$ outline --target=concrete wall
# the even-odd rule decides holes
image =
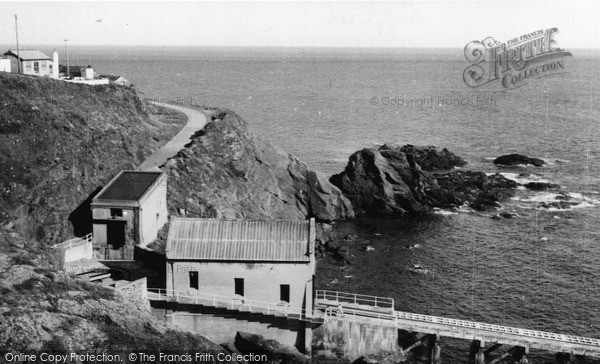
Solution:
[[[93,259],[93,249],[92,242],[81,242],[69,247],[58,248],[62,251],[61,255],[65,256],[64,257],[63,263],[67,263],[76,261],[84,259],[89,260]]]
[[[368,324],[357,322],[337,320],[333,318],[327,321],[317,328],[313,330],[313,357],[322,357],[344,359],[353,361],[365,354],[379,354],[383,352],[396,352],[398,345],[398,332],[396,327],[390,326]]]
[[[242,262],[167,262],[167,290],[196,291],[190,288],[189,272],[194,271],[198,272],[200,292],[229,297],[234,296],[235,291],[234,278],[244,278],[244,297],[248,299],[273,303],[280,303],[280,284],[290,284],[290,306],[312,310],[312,301],[311,297],[313,272],[311,264],[291,263],[264,263]],[[304,307],[305,297],[308,291],[308,307]]]
[[[300,351],[304,351],[304,322],[295,320],[289,320],[285,318],[267,316],[199,306],[188,309],[189,305],[181,305],[173,311],[164,308],[152,307],[154,317],[165,317],[168,321],[189,332],[198,333],[216,343],[227,343],[233,341],[237,332],[242,331],[261,335],[267,339],[272,339],[288,345],[296,346]]]
[[[167,184],[166,175],[162,175],[150,189],[140,202],[140,238],[139,245],[145,247],[153,241],[157,236],[160,229],[167,223],[168,219],[167,203],[166,199],[167,193]]]
[[[128,301],[133,303],[139,309],[143,311],[150,311],[150,304],[147,298],[147,278],[145,277],[132,282],[121,285],[117,284],[115,290],[125,297]]]

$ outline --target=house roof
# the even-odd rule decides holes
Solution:
[[[122,171],[109,182],[99,193],[94,199],[94,201],[111,200],[117,200],[136,201],[140,199],[145,193],[158,179],[161,176],[162,172],[147,171]]]
[[[171,219],[167,241],[166,253],[167,259],[184,260],[250,261],[309,262],[310,234],[311,225],[309,221],[292,221],[272,220],[268,221],[250,220],[233,220],[186,218],[176,218]]]
[[[22,61],[37,60],[52,60],[52,58],[50,57],[38,50],[20,50],[18,53],[20,58]],[[7,55],[12,56],[16,58],[17,56],[17,52],[15,51],[10,50],[3,55]]]

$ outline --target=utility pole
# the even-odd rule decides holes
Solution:
[[[17,14],[15,14],[15,21],[16,37],[17,53],[17,57],[18,73],[21,74],[21,65],[20,52],[18,36],[18,29]]]
[[[68,48],[68,39],[65,39],[66,54],[67,64],[67,78],[70,77],[69,57]]]

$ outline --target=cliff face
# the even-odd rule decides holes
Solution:
[[[351,203],[341,194],[340,190],[331,184],[322,173],[308,170],[306,165],[294,157],[255,136],[249,132],[247,123],[230,111],[215,112],[215,120],[207,124],[204,131],[198,133],[188,145],[176,156],[167,162],[164,167],[169,174],[168,201],[171,213],[177,214],[184,210],[191,216],[228,218],[267,219],[304,219],[308,217],[315,217],[320,220],[330,220],[354,216]]]
[[[185,116],[145,105],[132,89],[105,85],[93,87],[49,79],[14,75],[0,72],[0,171],[0,228],[15,229],[26,238],[53,243],[72,237],[73,228],[68,220],[70,213],[95,190],[104,184],[120,170],[134,168],[148,155],[170,139],[185,121]]]
[[[53,254],[49,247],[34,241],[26,241],[17,234],[0,231],[0,347],[3,351],[28,352],[50,351],[56,353],[65,353],[74,351],[104,353],[119,350],[137,352],[141,350],[154,352],[167,350],[222,351],[219,346],[198,335],[188,334],[153,318],[149,311],[141,309],[119,293],[94,284],[71,278],[63,272],[58,271]]]

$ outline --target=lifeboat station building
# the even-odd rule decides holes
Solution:
[[[301,221],[286,221],[230,220],[172,217],[170,224],[166,248],[166,293],[177,300],[180,305],[171,316],[171,322],[194,331],[206,333],[202,328],[210,324],[210,339],[216,342],[226,342],[232,339],[238,330],[258,333],[291,345],[302,347],[311,340],[304,337],[306,333],[304,324],[297,320],[304,316],[312,316],[313,306],[313,282],[316,268],[315,255],[315,230],[314,219]],[[248,313],[236,316],[229,310],[227,315],[218,310],[200,309],[198,305],[272,315],[276,310],[280,318],[269,323],[263,318],[253,323]],[[187,303],[196,305],[185,307]]]
[[[168,220],[168,215],[166,199],[167,187],[167,175],[160,171],[121,171],[94,197],[91,203],[93,231],[93,245],[95,256],[100,260],[134,260],[134,246],[145,247],[157,237],[159,231]]]

